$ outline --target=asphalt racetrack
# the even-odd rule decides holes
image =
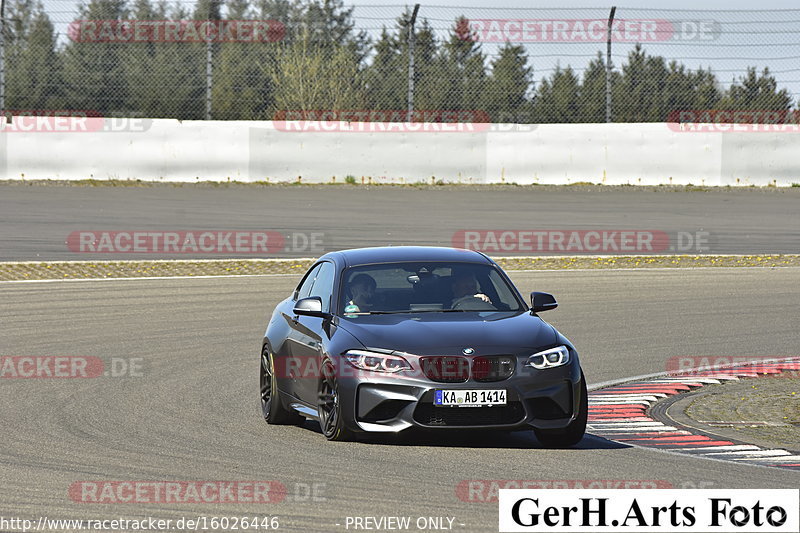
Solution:
[[[317,257],[326,250],[402,244],[464,246],[452,238],[460,230],[633,230],[663,232],[669,236],[669,245],[656,253],[771,254],[800,252],[800,188],[691,189],[666,187],[438,186],[372,186],[330,185],[315,186],[167,185],[133,187],[0,184],[0,261],[254,257],[246,253],[179,254],[151,253],[106,253],[72,252],[66,242],[72,232],[270,231],[283,236],[286,244],[268,254],[260,253],[256,257]],[[571,255],[559,250],[512,250],[486,249],[490,254],[523,255]],[[620,254],[620,250],[608,249],[594,253]]]
[[[359,443],[328,443],[311,421],[303,427],[268,426],[259,415],[257,373],[260,342],[271,308],[294,288],[296,275],[233,278],[25,283],[0,283],[0,353],[6,355],[49,356],[66,355],[137,361],[136,375],[73,379],[2,379],[0,388],[0,512],[2,516],[93,519],[127,517],[278,516],[282,531],[345,531],[347,516],[453,517],[452,531],[497,531],[498,508],[488,491],[456,492],[468,480],[614,481],[653,482],[677,488],[798,488],[800,475],[793,471],[710,460],[621,445],[589,434],[575,450],[542,450],[531,433],[439,436],[376,440]],[[541,290],[556,294],[561,307],[544,315],[576,344],[590,385],[665,370],[671,357],[700,355],[761,356],[798,355],[800,268],[709,268],[694,270],[514,272],[511,277],[522,291]],[[280,503],[79,503],[68,488],[86,480],[135,481],[224,480],[271,480],[283,483],[289,495]]]

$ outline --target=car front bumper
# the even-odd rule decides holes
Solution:
[[[432,381],[422,376],[405,376],[400,373],[388,375],[373,373],[339,380],[339,391],[343,420],[352,430],[360,432],[387,432],[396,433],[413,427],[428,429],[500,429],[511,430],[531,428],[548,429],[564,428],[579,415],[583,387],[580,366],[576,358],[567,365],[542,370],[526,367],[519,368],[512,376],[502,381],[480,382],[472,380],[458,383],[443,383]],[[433,405],[435,390],[461,390],[465,389],[506,389],[507,404],[488,407],[446,407]]]

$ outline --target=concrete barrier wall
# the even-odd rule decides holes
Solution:
[[[364,131],[323,131],[325,124],[305,124],[300,128],[288,128],[289,123],[262,121],[202,121],[101,119],[92,131],[25,131],[6,127],[0,133],[0,169],[5,179],[131,179],[190,182],[206,180],[268,181],[341,182],[348,176],[375,183],[410,183],[435,180],[470,183],[566,184],[578,182],[643,185],[673,184],[718,185],[770,185],[787,186],[800,181],[800,133],[755,132],[681,132],[663,123],[636,124],[508,125],[469,124],[442,128],[432,125],[424,131],[405,131],[404,124],[364,125]]]

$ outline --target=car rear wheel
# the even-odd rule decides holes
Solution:
[[[342,408],[340,400],[338,383],[335,368],[331,360],[326,358],[322,364],[321,369],[321,377],[319,385],[319,391],[318,410],[321,428],[323,434],[328,440],[337,441],[342,441],[351,440],[353,437],[352,433],[345,427],[342,415]]]
[[[271,424],[299,424],[305,421],[304,417],[285,407],[281,401],[275,374],[274,360],[268,346],[266,344],[262,350],[260,368],[260,393],[262,412],[264,419]]]
[[[534,429],[534,433],[541,444],[547,448],[565,448],[573,446],[582,440],[584,436],[588,417],[588,393],[585,379],[581,371],[581,392],[580,407],[578,415],[566,428],[554,429]]]

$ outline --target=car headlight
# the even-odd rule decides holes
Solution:
[[[411,365],[401,356],[362,350],[350,350],[344,354],[345,359],[356,368],[364,370],[380,372],[393,373],[411,369]]]
[[[562,345],[554,348],[539,352],[529,357],[527,365],[537,369],[544,369],[562,366],[569,363],[570,358],[568,348]]]

